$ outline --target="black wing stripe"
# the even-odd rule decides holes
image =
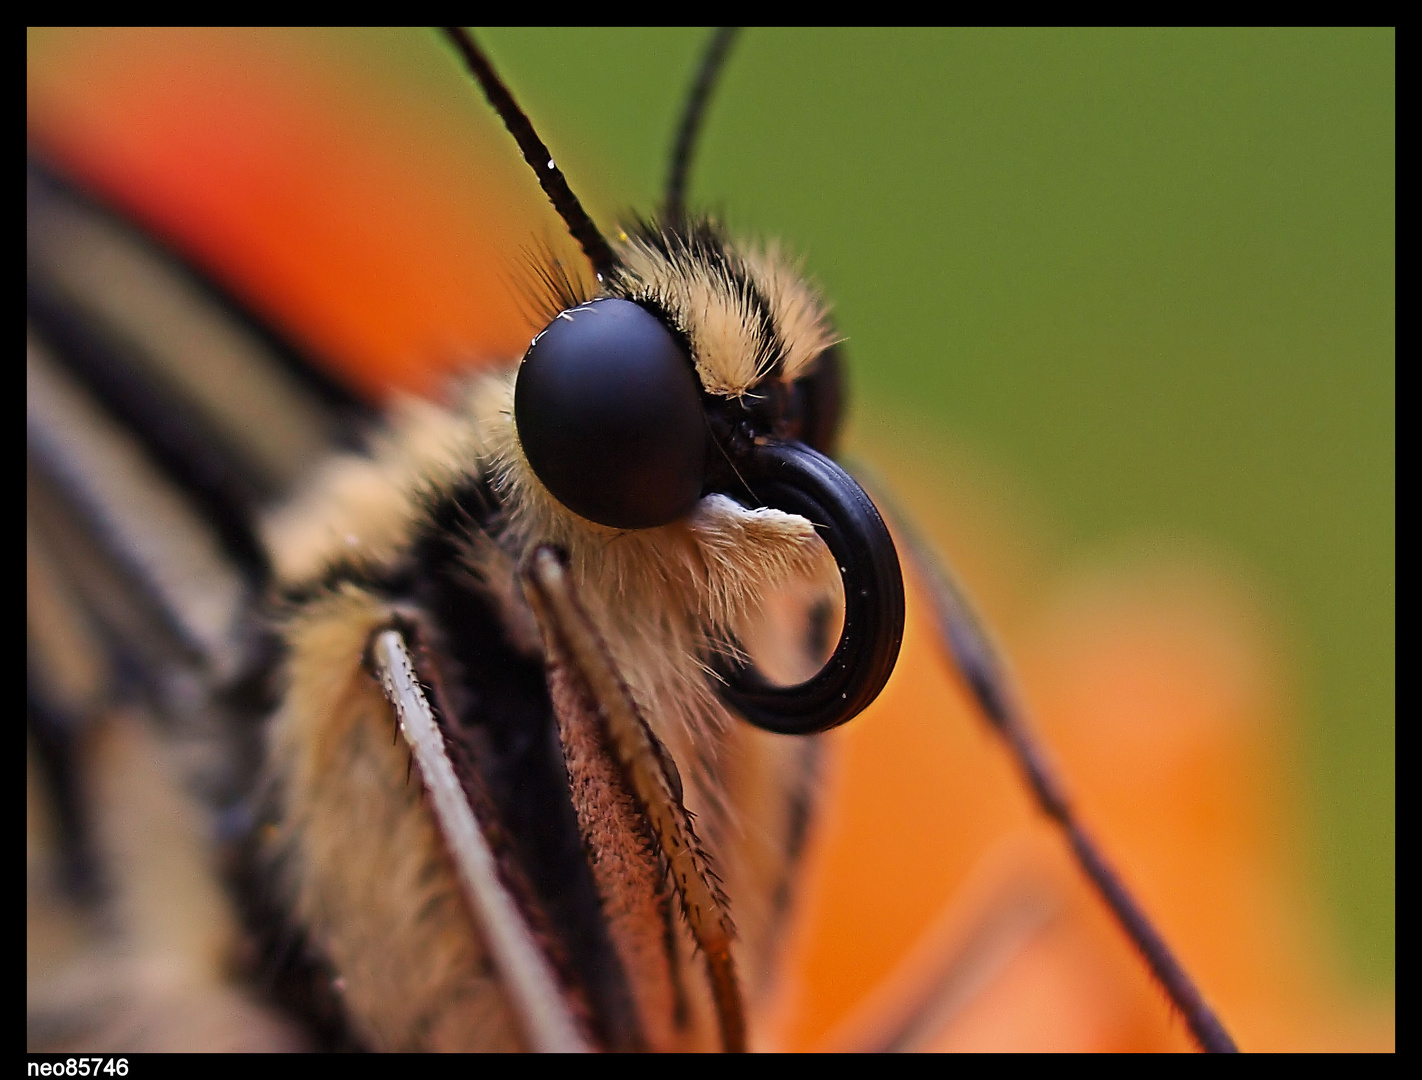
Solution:
[[[86,519],[67,497],[60,484],[31,455],[27,462],[26,491],[27,537],[57,575],[58,582],[74,603],[58,613],[54,596],[31,587],[27,595],[27,616],[63,613],[94,632],[106,652],[111,665],[101,709],[139,688],[159,695],[174,672],[199,670],[206,659],[168,609],[151,594],[145,581],[117,558],[111,539],[93,534]],[[55,650],[32,634],[27,643],[31,660],[40,660],[38,690],[58,709],[69,711],[83,698],[83,684],[54,664]]]
[[[127,360],[146,369],[143,373],[154,383],[167,384],[240,455],[244,467],[271,492],[281,492],[334,442],[333,426],[323,407],[271,362],[264,350],[160,254],[127,230],[63,197],[40,189],[30,202],[28,217],[28,268],[77,305],[87,319],[118,340],[132,343]]]
[[[116,424],[52,361],[41,341],[26,335],[27,449],[30,460],[60,493],[77,520],[74,524],[98,539],[114,563],[163,611],[164,619],[194,654],[210,659],[221,668],[236,662],[231,650],[251,588],[224,551],[217,533],[149,461],[138,442]]]
[[[332,448],[349,443],[350,416],[306,388],[283,361],[179,264],[129,230],[34,172],[28,177],[27,306],[31,326],[45,339],[51,355],[87,386],[99,403],[142,442],[152,459],[217,528],[230,555],[258,580],[266,577],[266,557],[254,528],[259,507],[285,495]]]
[[[32,275],[27,283],[27,312],[33,334],[42,341],[47,355],[87,390],[98,405],[142,444],[147,455],[215,527],[228,554],[256,581],[267,577],[267,555],[254,529],[256,514],[270,490],[251,469],[242,467],[242,457],[190,405],[147,374],[134,346],[116,339],[91,321],[74,302],[55,293],[46,282]]]
[[[254,371],[266,388],[263,393],[292,398],[310,421],[343,448],[358,449],[357,429],[378,416],[374,407],[335,378],[314,357],[306,355],[222,287],[219,282],[176,252],[135,228],[122,216],[71,184],[33,155],[27,157],[28,257],[32,266],[68,262],[63,274],[93,306],[114,313],[122,326],[138,321],[140,337],[155,334],[174,354],[154,359],[180,367],[174,374],[180,379],[195,367],[201,373],[212,344],[225,353],[230,372],[224,386],[197,385],[198,393],[248,394],[242,378]],[[66,237],[74,245],[69,252],[53,242]],[[272,417],[258,413],[260,425],[270,424]],[[126,281],[130,273],[142,277],[138,282]],[[91,252],[92,265],[83,261],[85,251]],[[263,426],[245,436],[263,435]],[[295,468],[277,461],[276,468]],[[132,312],[125,304],[136,299]]]

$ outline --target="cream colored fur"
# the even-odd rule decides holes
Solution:
[[[710,393],[727,396],[742,396],[766,375],[776,358],[748,300],[731,276],[705,260],[688,256],[669,259],[643,238],[623,236],[616,249],[623,266],[617,291],[629,299],[651,301],[668,314],[676,328],[686,335],[702,386]],[[765,248],[728,246],[725,255],[739,273],[751,281],[768,305],[776,339],[786,347],[780,376],[791,380],[802,374],[823,351],[838,340],[828,321],[826,308],[800,272],[774,245]]]
[[[791,799],[803,796],[809,740],[770,735],[727,713],[703,658],[727,639],[748,637],[766,596],[838,579],[827,549],[807,519],[772,509],[747,509],[725,496],[707,495],[685,519],[659,528],[626,532],[594,524],[564,508],[534,475],[521,449],[512,414],[516,368],[476,378],[458,388],[447,408],[410,400],[395,408],[388,432],[367,457],[343,456],[328,464],[308,491],[265,523],[278,580],[287,587],[312,581],[340,563],[377,568],[401,559],[430,500],[468,477],[487,476],[506,510],[486,533],[470,529],[465,562],[502,614],[511,642],[528,652],[540,646],[513,572],[539,544],[554,544],[568,553],[572,582],[643,715],[672,754],[685,782],[685,801],[721,876],[740,935],[736,957],[753,1004],[772,967],[776,891],[783,879]],[[314,866],[297,874],[298,906],[323,934],[339,969],[377,977],[359,950],[411,933],[429,974],[420,974],[399,961],[380,961],[411,1015],[385,1019],[366,1001],[361,1012],[382,1045],[413,1045],[433,1023],[413,1004],[436,992],[463,995],[480,1017],[504,1008],[481,985],[486,967],[477,936],[454,911],[457,888],[444,869],[425,881],[415,871],[441,866],[433,823],[395,773],[404,773],[404,750],[389,750],[390,718],[376,687],[358,667],[367,637],[384,616],[374,599],[347,586],[292,621],[291,696],[276,729],[274,749],[296,843]],[[769,346],[728,281],[660,258],[651,248],[628,240],[620,249],[630,274],[680,321],[707,391],[730,395],[745,393],[766,373]],[[791,343],[781,370],[799,373],[834,340],[814,295],[774,251],[735,255],[766,297],[781,340]],[[352,906],[361,884],[379,880],[382,898],[367,911]],[[412,902],[441,912],[433,927],[400,915]],[[363,825],[337,837],[347,813]],[[414,901],[390,899],[399,888],[411,888]]]
[[[349,584],[309,606],[290,623],[289,694],[271,729],[271,755],[282,797],[282,824],[272,846],[282,854],[297,916],[338,973],[337,986],[360,1038],[373,1048],[391,1050],[491,1050],[519,1048],[517,1029],[478,928],[474,925],[438,829],[424,802],[421,780],[409,777],[408,750],[392,738],[396,724],[387,700],[362,664],[368,638],[392,616],[378,599]]]

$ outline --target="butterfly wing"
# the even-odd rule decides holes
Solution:
[[[223,847],[240,848],[262,746],[252,717],[269,703],[270,638],[249,616],[268,574],[257,525],[260,508],[285,494],[314,460],[341,442],[360,405],[307,371],[274,340],[255,329],[208,281],[35,162],[27,174],[27,725],[55,812],[65,892],[96,920],[122,910],[165,873],[152,860],[120,858],[114,831],[146,796],[160,790],[189,832],[227,831]],[[208,1003],[210,1015],[188,1026],[231,1048],[298,1044],[300,1037],[225,984],[218,955],[205,946],[186,956],[178,982],[143,974],[153,956],[134,942],[132,925],[119,938],[122,964],[97,955],[31,995],[31,1043],[59,1048],[147,1030],[153,1047],[180,1047],[194,1009],[173,1010],[174,999]],[[203,864],[209,853],[192,851],[179,876],[217,910],[208,937],[232,937],[239,914],[254,918],[265,900],[254,894],[232,912]],[[124,786],[141,770],[149,770],[153,792]],[[164,731],[166,750],[149,736]]]

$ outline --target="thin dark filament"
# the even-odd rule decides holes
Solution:
[[[552,155],[468,31],[461,27],[445,27],[444,30],[483,89],[489,101],[515,139],[526,161],[533,170],[543,190],[592,265],[600,280],[609,276],[616,267],[617,261],[609,246],[570,188],[564,176],[554,163]]]
[[[720,27],[713,33],[684,106],[670,160],[664,207],[664,212],[669,221],[685,217],[685,198],[687,181],[708,102],[739,28],[735,27]]]
[[[521,298],[541,323],[549,323],[561,312],[571,310],[593,299],[595,295],[579,277],[569,273],[569,269],[547,243],[540,248],[526,249],[524,263],[519,281],[522,285]]]
[[[1236,1045],[1164,939],[1077,817],[1066,791],[1037,740],[1006,669],[963,592],[925,540],[889,502],[881,482],[871,485],[875,504],[893,515],[896,534],[903,540],[920,578],[929,589],[940,641],[951,664],[960,672],[987,720],[1005,740],[1041,811],[1063,829],[1079,864],[1185,1020],[1199,1047],[1208,1052],[1237,1052]]]

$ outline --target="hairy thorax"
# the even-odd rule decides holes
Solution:
[[[573,584],[626,686],[681,776],[684,800],[723,886],[737,930],[735,954],[751,1002],[767,990],[773,970],[775,932],[786,911],[811,809],[818,740],[776,735],[752,727],[728,712],[716,694],[711,657],[719,650],[752,647],[764,622],[782,617],[787,596],[799,610],[839,588],[833,562],[808,520],[773,509],[748,509],[724,495],[706,495],[685,519],[653,529],[619,531],[581,519],[552,498],[529,469],[519,446],[512,408],[515,371],[481,375],[458,387],[448,406],[405,401],[369,453],[331,459],[304,493],[265,524],[281,587],[304,598],[293,624],[289,702],[274,728],[272,756],[283,806],[294,894],[302,920],[314,924],[350,996],[366,995],[353,1011],[373,1017],[366,1035],[379,1046],[444,1044],[475,1022],[491,1046],[503,1007],[475,927],[461,907],[431,822],[397,778],[409,768],[402,751],[370,729],[385,707],[361,662],[365,640],[389,610],[361,580],[381,581],[404,572],[434,504],[475,482],[492,496],[482,521],[468,516],[457,529],[460,559],[477,594],[495,614],[511,649],[538,660],[543,651],[516,571],[540,544],[565,550]],[[423,943],[407,951],[397,972],[369,960],[383,933]],[[396,1024],[377,1003],[387,987],[403,996],[407,1017]],[[349,897],[370,888],[385,899],[350,911]],[[410,933],[410,905],[422,906],[423,933]],[[403,872],[377,874],[380,858],[391,858]]]

